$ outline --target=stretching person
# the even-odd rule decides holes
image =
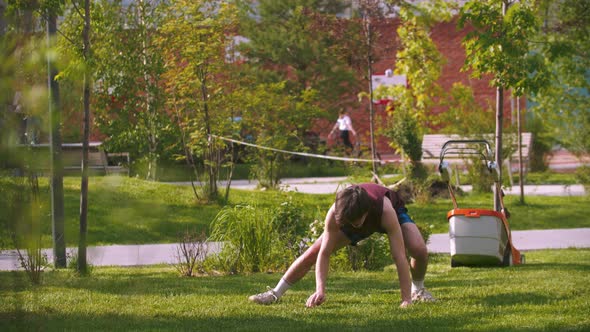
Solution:
[[[434,297],[423,287],[428,261],[428,254],[426,246],[418,228],[408,214],[404,203],[397,193],[383,186],[371,183],[349,186],[337,194],[336,200],[327,213],[325,220],[324,232],[302,255],[293,262],[274,289],[270,289],[266,292],[250,296],[249,300],[259,304],[270,304],[278,301],[288,289],[306,275],[315,263],[316,290],[308,299],[305,306],[312,307],[322,304],[326,300],[325,287],[329,266],[330,254],[347,245],[355,245],[375,232],[386,233],[389,239],[390,251],[397,268],[401,295],[401,307],[406,307],[414,301],[435,301]],[[411,257],[409,267],[406,256],[406,247]]]

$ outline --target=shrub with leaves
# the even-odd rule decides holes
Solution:
[[[346,250],[352,271],[365,270],[381,270],[392,262],[390,254],[389,243],[386,235],[380,234],[376,234],[362,241],[356,246],[348,246]]]
[[[418,121],[408,112],[399,111],[391,113],[391,122],[390,126],[386,132],[386,136],[391,140],[391,145],[395,147],[400,152],[410,161],[410,174],[412,179],[421,179],[426,178],[427,175],[424,167],[420,161],[422,157],[422,138]]]
[[[304,252],[307,248],[304,239],[309,222],[306,219],[306,214],[304,213],[302,205],[294,202],[290,195],[287,200],[281,203],[274,211],[272,215],[273,228],[281,235],[279,241],[283,242],[283,248],[287,257],[285,261],[288,264]]]
[[[31,238],[25,243],[26,251],[25,253],[22,249],[17,248],[17,253],[19,262],[21,267],[26,273],[31,283],[37,285],[41,283],[41,275],[44,269],[49,265],[48,263],[47,256],[43,252],[40,246],[40,236],[38,240]]]
[[[492,187],[494,183],[494,176],[481,161],[479,158],[472,158],[468,164],[468,181],[472,184],[472,188],[473,192],[478,193],[488,193],[492,191]]]

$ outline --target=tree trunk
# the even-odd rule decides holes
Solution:
[[[151,86],[152,82],[150,78],[150,74],[148,70],[148,28],[145,21],[146,14],[145,9],[146,4],[144,0],[139,0],[140,4],[138,10],[140,20],[141,28],[142,51],[141,56],[142,60],[144,81],[146,95],[145,96],[145,104],[147,117],[148,143],[148,168],[147,179],[155,181],[157,177],[157,135],[155,127],[156,108],[153,101],[155,99],[152,94],[154,90]]]
[[[496,165],[498,169],[497,180],[500,186],[494,186],[494,211],[501,211],[501,196],[500,198],[501,192],[497,189],[501,189],[502,181],[502,140],[503,118],[503,105],[504,101],[503,94],[503,90],[502,86],[497,88],[496,109],[496,121],[495,144],[495,159]],[[503,0],[502,9],[502,16],[504,17],[506,14],[508,4]]]
[[[502,180],[502,142],[503,108],[503,101],[504,101],[502,88],[497,88],[496,109],[496,121],[495,144],[495,159],[496,165],[498,169],[497,180],[500,184],[501,188]],[[498,190],[498,186],[494,186],[494,208],[497,212],[501,210],[500,197],[501,194]]]
[[[49,107],[50,131],[51,187],[52,221],[53,247],[54,266],[57,268],[66,268],[66,255],[65,236],[64,213],[63,171],[61,148],[62,143],[61,132],[61,114],[59,92],[59,85],[56,79],[57,71],[53,62],[48,59],[48,86],[50,94]],[[48,47],[51,47],[57,31],[57,16],[51,8],[47,14],[47,31]]]
[[[377,174],[376,159],[376,152],[374,132],[374,115],[373,96],[372,73],[372,44],[373,42],[371,26],[370,17],[365,17],[366,23],[367,59],[368,72],[369,92],[369,113],[370,135],[370,144],[371,150],[372,168],[373,174]],[[354,138],[358,141],[358,136]]]
[[[81,185],[80,214],[80,231],[78,251],[78,271],[83,274],[87,274],[87,222],[88,200],[88,159],[90,114],[90,74],[87,67],[84,76],[84,86],[83,105],[84,109],[83,130],[82,176]],[[90,42],[89,38],[90,28],[90,0],[85,0],[83,39],[84,47],[84,61],[88,64],[90,55]]]
[[[520,198],[520,203],[523,204],[525,203],[524,190],[524,173],[523,169],[524,165],[523,166],[522,143],[522,128],[521,115],[520,98],[522,97],[517,97],[516,104],[517,102],[517,126],[518,142],[519,166],[519,176]]]
[[[201,95],[203,103],[206,131],[208,139],[208,143],[207,152],[205,158],[205,168],[207,169],[209,185],[208,190],[208,199],[213,200],[217,199],[218,190],[217,189],[217,169],[216,150],[210,135],[211,135],[211,127],[208,103],[208,93],[206,83],[207,83],[205,70],[202,69],[198,74],[200,79],[201,87]]]

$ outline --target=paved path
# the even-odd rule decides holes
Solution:
[[[527,251],[529,250],[552,249],[579,248],[590,248],[590,228],[577,228],[573,229],[530,230],[524,231],[511,231],[514,247],[519,250]],[[436,234],[431,235],[428,245],[429,252],[438,253],[450,253],[450,242],[448,233]]]
[[[299,192],[313,194],[330,194],[334,193],[340,188],[348,184],[349,177],[318,177],[316,178],[292,178],[282,179],[280,186],[282,190]],[[585,190],[583,185],[575,184],[577,185],[523,185],[525,195],[550,196],[578,196],[585,195]],[[231,185],[233,189],[255,190],[257,186],[257,182],[248,180],[233,180]],[[505,194],[510,195],[520,195],[520,188],[516,185],[512,187],[504,189]],[[471,186],[468,185],[460,187],[467,192],[471,191]],[[175,182],[176,185],[190,185],[190,182]],[[222,183],[222,187],[225,187],[225,183]]]

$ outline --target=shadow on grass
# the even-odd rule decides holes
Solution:
[[[283,310],[286,308],[263,308],[251,306],[240,314],[228,313],[220,316],[211,312],[206,308],[190,308],[172,313],[138,314],[113,313],[97,314],[84,314],[73,308],[67,314],[48,311],[31,313],[27,311],[0,313],[0,330],[5,331],[29,331],[33,330],[54,331],[74,330],[79,331],[124,331],[128,330],[139,331],[158,330],[171,331],[311,331],[410,331],[460,329],[471,318],[461,314],[450,314],[445,317],[438,316],[429,318],[412,319],[412,309],[404,311],[392,308],[390,317],[379,319],[369,319],[360,312],[352,314],[342,314],[343,308],[334,305],[312,309]]]
[[[482,299],[483,303],[490,306],[502,306],[500,305],[509,306],[527,304],[541,305],[549,303],[556,299],[553,297],[537,293],[529,292],[513,292],[507,293],[505,292],[488,296],[487,296]]]
[[[242,276],[220,276],[180,277],[171,266],[167,272],[156,271],[152,272],[145,271],[145,267],[116,269],[122,273],[110,271],[109,274],[95,273],[88,277],[74,277],[72,271],[54,271],[46,272],[43,277],[43,286],[38,289],[26,282],[26,276],[23,271],[15,272],[0,272],[0,292],[9,292],[17,290],[34,291],[55,288],[63,288],[71,290],[78,290],[104,294],[141,296],[148,295],[162,296],[201,295],[216,295],[220,296],[242,294],[245,300],[250,293],[264,291],[266,284],[274,284],[281,277],[265,278],[267,282],[260,282],[260,276],[253,278]]]

